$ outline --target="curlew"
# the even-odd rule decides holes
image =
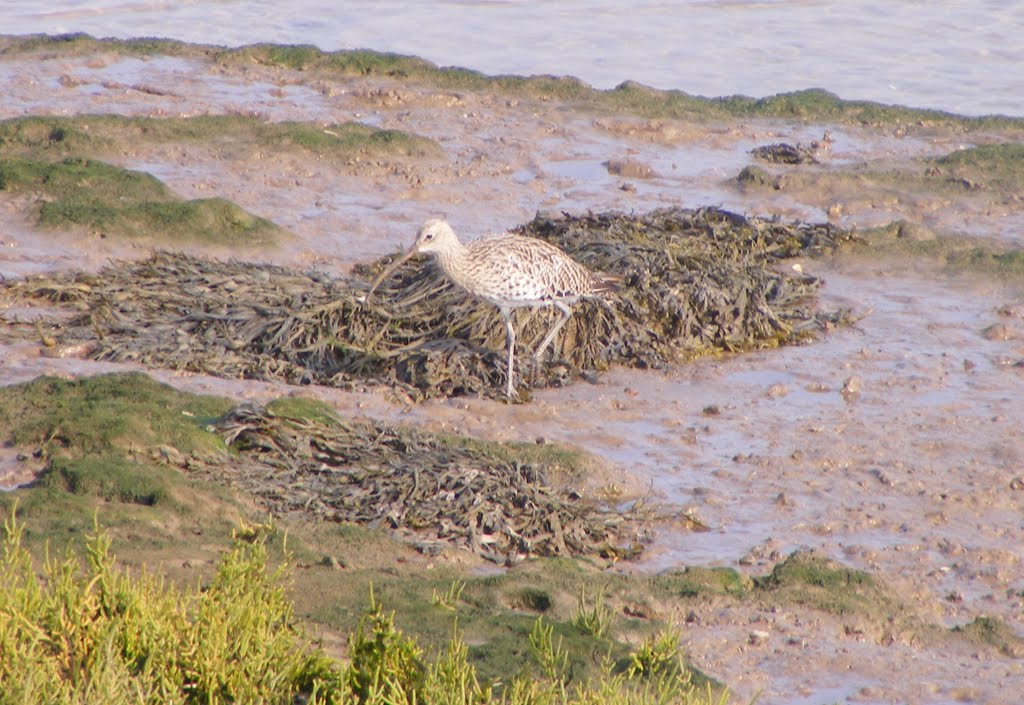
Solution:
[[[511,310],[523,307],[556,307],[561,314],[532,355],[538,361],[572,314],[570,306],[580,299],[599,295],[617,289],[620,277],[595,273],[573,260],[557,247],[542,240],[508,233],[484,237],[466,244],[461,243],[448,222],[442,219],[430,219],[422,226],[412,247],[374,281],[367,295],[367,300],[381,282],[414,254],[428,254],[433,256],[448,279],[471,295],[493,304],[499,309],[505,325],[507,340],[507,397],[513,398],[515,332],[511,318]]]

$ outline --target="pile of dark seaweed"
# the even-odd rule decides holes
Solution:
[[[60,347],[88,344],[92,358],[235,377],[356,388],[388,384],[416,398],[465,395],[501,396],[505,385],[504,329],[497,310],[453,287],[427,259],[413,260],[384,282],[369,303],[364,302],[367,283],[391,258],[358,269],[350,280],[276,266],[160,252],[143,261],[115,262],[98,273],[48,274],[5,284],[3,296],[73,305],[79,312],[69,321],[47,330]],[[674,208],[638,215],[611,213],[537,218],[517,230],[552,242],[589,268],[623,276],[622,289],[610,298],[580,302],[545,364],[523,367],[521,385],[535,387],[562,385],[585,372],[617,364],[635,367],[660,367],[714,351],[739,351],[804,341],[825,325],[844,322],[848,313],[816,311],[817,278],[777,266],[782,259],[833,251],[853,235],[829,224],[788,223],[738,215],[715,208],[689,210]],[[551,325],[551,310],[516,311],[517,338],[524,361]]]
[[[253,405],[242,405],[220,418],[213,427],[238,453],[224,459],[189,458],[184,464],[191,472],[251,493],[277,516],[353,523],[391,530],[424,552],[435,553],[447,544],[462,545],[489,560],[503,564],[529,556],[599,555],[607,559],[629,558],[639,553],[646,536],[639,504],[626,511],[605,510],[573,490],[558,490],[547,484],[552,462],[524,462],[521,453],[495,451],[496,446],[431,434],[413,428],[390,426],[374,421],[353,419],[328,421],[284,415]]]

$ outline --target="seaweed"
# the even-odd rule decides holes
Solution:
[[[601,555],[606,558],[633,557],[642,550],[644,510],[641,503],[624,512],[605,509],[574,491],[553,488],[549,476],[555,467],[544,461],[525,462],[484,444],[457,441],[409,427],[392,426],[365,419],[321,419],[277,413],[269,407],[242,405],[225,414],[212,427],[238,454],[225,459],[191,457],[184,463],[189,472],[245,491],[257,497],[276,516],[352,523],[395,531],[425,552],[438,552],[447,544],[463,545],[491,561],[505,563],[531,556]]]
[[[365,301],[368,282],[391,258],[358,268],[349,280],[277,266],[160,252],[141,262],[115,262],[98,273],[48,274],[4,285],[3,295],[71,304],[81,312],[51,333],[61,346],[89,343],[92,358],[236,377],[355,388],[388,384],[416,399],[439,396],[481,395],[499,397],[505,381],[504,331],[497,309],[454,288],[428,260],[414,260],[385,280],[369,303]],[[621,276],[624,284],[615,298],[581,301],[556,341],[551,359],[521,370],[518,385],[533,388],[563,385],[580,376],[615,364],[658,369],[706,354],[742,351],[810,340],[818,330],[850,320],[848,311],[816,311],[817,278],[777,266],[784,258],[830,252],[853,238],[852,233],[827,224],[814,225],[750,218],[713,208],[690,210],[672,208],[637,216],[611,213],[536,218],[517,230],[550,241],[593,269]],[[516,310],[517,341],[524,355],[532,351],[549,327],[550,310]],[[21,327],[22,336],[37,336],[36,327]]]

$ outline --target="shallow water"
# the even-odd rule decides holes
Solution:
[[[8,34],[86,32],[101,37],[163,36],[195,42],[236,46],[258,42],[314,44],[325,50],[367,48],[421,56],[442,65],[458,65],[490,73],[574,75],[599,88],[610,88],[626,80],[708,96],[742,94],[757,97],[814,87],[826,88],[847,99],[863,99],[977,115],[995,113],[1024,116],[1024,44],[1019,39],[1024,20],[1022,3],[907,0],[884,3],[862,0],[835,3],[822,0],[660,0],[543,2],[538,0],[411,3],[394,0],[335,3],[313,0],[281,3],[270,0],[68,0],[45,4],[23,0],[6,0],[2,31]]]

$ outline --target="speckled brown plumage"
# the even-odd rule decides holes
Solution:
[[[467,292],[498,307],[505,322],[508,342],[508,370],[507,395],[513,397],[513,382],[515,334],[510,315],[513,308],[555,306],[561,314],[533,355],[538,360],[572,313],[570,306],[580,299],[612,291],[618,287],[619,277],[595,273],[573,260],[558,248],[542,240],[506,233],[484,237],[467,244],[461,243],[450,225],[443,219],[427,220],[420,230],[414,245],[373,283],[370,293],[395,269],[411,256],[418,253],[431,254],[449,279]]]

